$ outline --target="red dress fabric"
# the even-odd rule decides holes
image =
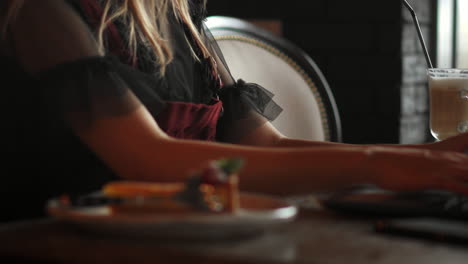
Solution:
[[[156,118],[158,124],[168,135],[182,139],[191,139],[215,141],[216,137],[216,127],[218,119],[222,109],[222,102],[218,100],[215,104],[211,105],[197,104],[181,102],[169,102],[164,110]]]

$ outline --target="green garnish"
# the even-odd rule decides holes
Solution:
[[[244,163],[244,159],[240,158],[229,158],[225,159],[221,159],[216,161],[219,167],[227,174],[229,174],[234,173],[238,171],[243,167]]]

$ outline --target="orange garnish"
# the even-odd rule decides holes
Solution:
[[[111,182],[107,184],[103,187],[103,192],[106,196],[113,197],[127,197],[129,198],[137,196],[148,197],[170,197],[180,192],[184,189],[184,183],[154,183],[148,182],[126,181],[117,181],[115,182]]]

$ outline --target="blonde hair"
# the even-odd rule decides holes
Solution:
[[[169,44],[164,28],[168,23],[169,10],[173,12],[176,18],[186,25],[190,33],[195,45],[199,48],[201,55],[205,59],[210,59],[209,61],[216,71],[214,60],[191,18],[188,0],[104,0],[103,15],[97,30],[97,42],[102,51],[105,50],[104,43],[104,32],[109,25],[115,20],[122,17],[128,22],[128,47],[132,55],[136,57],[137,51],[138,41],[145,41],[153,51],[157,59],[156,63],[160,66],[161,73],[164,74],[166,66],[173,60],[173,52]],[[5,27],[1,30],[4,36],[7,30],[7,25],[16,16],[25,0],[7,0],[6,5],[6,14],[2,15]],[[196,54],[192,47],[192,54],[198,60],[200,60]]]

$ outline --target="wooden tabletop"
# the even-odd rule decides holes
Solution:
[[[302,209],[297,220],[279,228],[251,238],[227,241],[203,241],[191,242],[169,241],[162,239],[136,239],[105,236],[87,233],[54,219],[45,219],[0,225],[0,258],[27,259],[57,263],[133,263],[319,263],[351,263],[383,263],[413,264],[468,263],[468,246],[457,245],[404,237],[388,236],[374,231],[374,219],[367,218],[347,217],[325,210],[316,209]]]

